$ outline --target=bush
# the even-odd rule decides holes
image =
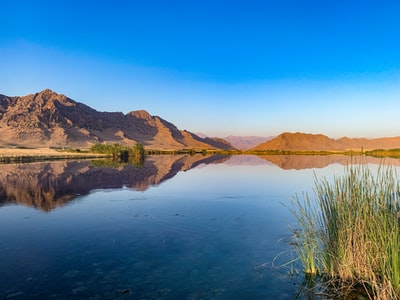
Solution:
[[[134,147],[130,148],[116,143],[114,144],[96,144],[91,147],[91,152],[105,154],[112,156],[116,160],[121,160],[125,161],[132,160],[136,162],[143,163],[145,155],[145,151],[143,145],[137,143]]]

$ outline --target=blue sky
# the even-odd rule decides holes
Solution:
[[[0,23],[0,93],[7,95],[24,95],[48,88],[101,111],[121,111],[126,113],[133,110],[144,109],[173,123],[181,129],[205,133],[211,136],[246,135],[271,136],[286,131],[320,133],[336,138],[343,136],[362,137],[399,136],[400,132],[400,5],[400,1],[206,1],[74,1],[15,1],[0,1],[1,18]]]

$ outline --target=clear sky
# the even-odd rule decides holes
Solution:
[[[228,1],[208,0],[162,1],[82,0],[22,1],[0,1],[0,93],[11,96],[29,94],[48,88],[101,111],[121,111],[125,113],[133,110],[144,109],[173,123],[179,128],[212,136],[243,135],[255,135],[268,136],[287,131],[294,132],[322,133],[334,138],[343,136],[362,137],[400,136],[400,1],[329,1],[259,0]]]

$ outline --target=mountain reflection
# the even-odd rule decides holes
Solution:
[[[69,161],[21,164],[5,164],[0,166],[0,205],[11,203],[22,204],[46,211],[59,207],[74,199],[78,195],[84,195],[95,189],[103,189],[127,187],[134,190],[143,191],[151,186],[156,185],[175,176],[178,172],[189,170],[201,164],[223,163],[231,156],[221,155],[206,156],[198,155],[163,155],[147,157],[143,165],[139,169],[133,165],[122,165],[118,167],[97,167],[102,164],[91,161]]]
[[[274,165],[285,170],[297,170],[315,168],[323,168],[333,164],[347,165],[364,163],[379,164],[383,163],[395,166],[400,166],[400,159],[388,158],[382,159],[365,156],[323,155],[234,155],[213,155],[209,156],[197,155],[156,155],[147,157],[140,167],[128,164],[117,164],[104,161],[65,161],[19,164],[0,164],[0,206],[11,203],[21,204],[45,211],[49,211],[57,207],[62,206],[79,195],[85,195],[96,189],[106,189],[127,187],[134,190],[143,191],[173,177],[180,171],[186,171],[203,164],[224,164],[232,166],[237,165]]]
[[[383,159],[369,156],[360,156],[338,155],[259,155],[258,158],[269,162],[285,170],[289,170],[293,169],[297,170],[319,168],[323,168],[328,166],[332,164],[339,164],[345,166],[351,164],[382,164],[382,163],[395,166],[400,166],[400,160],[397,158],[391,158],[387,157]]]
[[[368,156],[331,155],[235,155],[223,164],[234,166],[237,165],[245,165],[249,166],[262,165],[273,165],[285,170],[292,170],[315,169],[324,168],[333,164],[337,164],[345,166],[351,164],[383,164],[395,166],[400,166],[400,160],[397,158],[384,157],[386,158],[379,158]]]

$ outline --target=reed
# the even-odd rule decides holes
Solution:
[[[306,194],[301,197],[295,196],[291,210],[297,220],[297,228],[292,230],[295,239],[294,246],[307,274],[312,274],[322,277],[326,283],[337,291],[351,291],[353,287],[362,288],[364,295],[368,295],[372,299],[400,299],[400,240],[399,209],[400,191],[397,176],[392,167],[381,165],[376,173],[372,174],[366,165],[346,166],[345,174],[330,181],[325,178],[319,179],[315,177],[315,185],[312,199]]]

